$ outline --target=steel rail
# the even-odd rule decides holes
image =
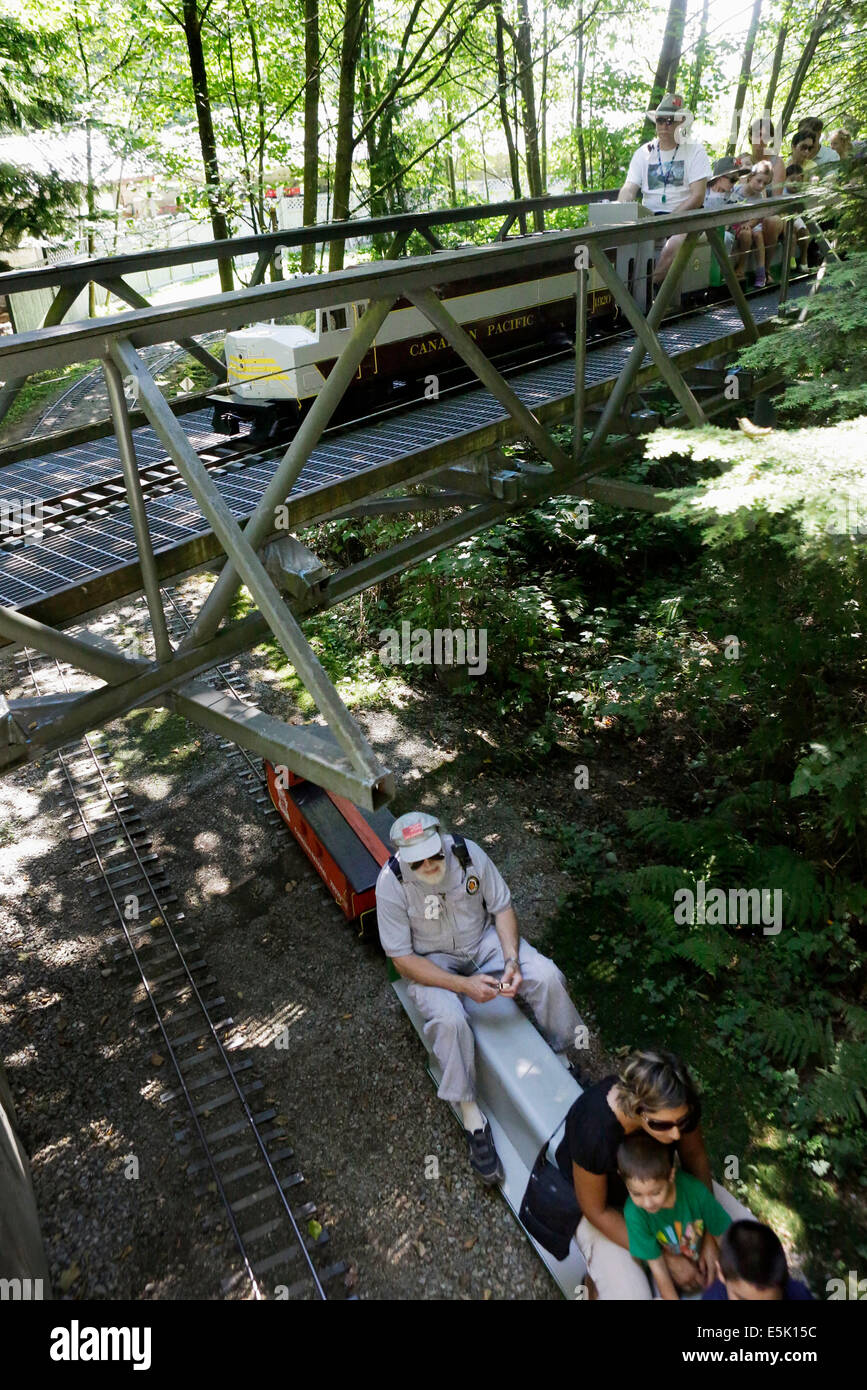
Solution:
[[[319,1299],[326,1300],[327,1296],[265,1143],[182,948],[174,932],[152,876],[130,834],[117,798],[89,738],[85,736],[82,741],[90,756],[103,789],[102,800],[108,802],[138,866],[140,876],[147,887],[206,1025],[210,1043],[215,1046],[261,1156],[302,1253]],[[202,1126],[174,1045],[171,1040],[138,949],[132,937],[99,845],[95,842],[81,798],[63,752],[58,752],[58,760],[95,862],[101,874],[154,1015],[214,1180],[256,1299],[261,1301],[263,1294],[240,1230],[213,1151]],[[24,655],[34,687],[39,693],[39,685],[29,648],[24,648]],[[59,662],[55,661],[56,668],[68,692],[68,682]]]

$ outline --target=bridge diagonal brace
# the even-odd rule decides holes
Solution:
[[[191,682],[170,694],[164,701],[167,706],[192,722],[279,766],[287,766],[303,777],[370,810],[376,810],[394,795],[393,776],[382,766],[373,789],[354,769],[350,760],[343,756],[329,729],[316,726],[291,726],[226,692],[215,690],[205,682]]]
[[[155,669],[148,659],[125,656],[105,638],[85,634],[76,636],[51,627],[25,614],[0,605],[0,634],[10,640],[54,657],[97,677],[110,686],[117,686],[142,673]]]
[[[128,340],[120,339],[111,346],[111,356],[121,370],[132,375],[138,383],[141,404],[161,442],[167,450],[238,573],[247,586],[272,631],[334,733],[342,749],[358,772],[374,779],[381,774],[380,763],[344,705],[251,543],[249,529],[243,533],[159,390],[148,369]]]
[[[121,375],[115,363],[109,359],[104,359],[103,368],[126,487],[130,510],[138,551],[143,584],[154,636],[157,659],[161,662],[169,661],[173,651],[169,637],[147,514]]]
[[[605,266],[612,272],[615,299],[622,295],[625,301],[621,305],[626,311],[626,303],[630,304],[641,325],[641,332],[636,331],[637,340],[622,368],[589,443],[581,452],[580,463],[584,467],[600,448],[631,391],[633,383],[641,368],[647,348],[644,334],[649,334],[664,357],[667,368],[673,366],[659,344],[656,334],[698,238],[699,233],[690,233],[681,245],[658,291],[646,319],[642,318],[624,284],[604,257]],[[578,475],[575,482],[598,470],[598,466]]]
[[[60,323],[78,296],[81,287],[62,286],[57,292],[43,320],[43,327],[53,327]],[[8,377],[0,388],[0,422],[5,417],[20,391],[28,379],[28,375]]]
[[[735,274],[730,258],[726,252],[724,238],[719,228],[708,228],[706,234],[714,257],[724,278],[727,287],[738,309],[745,327],[753,342],[758,341],[760,335],[748,301],[744,293],[743,286]]]
[[[694,425],[706,424],[705,415],[696,399],[660,342],[657,333],[641,312],[603,249],[593,244],[590,252],[592,264],[629,322],[637,337]]]
[[[352,331],[349,339],[283,457],[244,529],[244,539],[256,551],[274,530],[274,509],[284,502],[325,429],[395,301],[390,298],[371,303]],[[238,573],[232,562],[231,552],[227,550],[228,560],[190,630],[180,644],[180,651],[189,650],[212,637],[229,608],[239,583]]]
[[[185,337],[177,339],[178,345],[207,368],[218,382],[225,381],[227,374],[225,366],[220,360],[192,338]],[[134,308],[149,308],[153,307],[146,298],[120,278],[104,277],[96,281],[116,296]]]
[[[542,455],[557,468],[564,470],[570,468],[570,460],[512,389],[469,335],[458,323],[433,292],[427,288],[409,291],[407,296],[451,345],[466,364],[471,368],[482,383],[519,425],[523,433],[527,435]]]

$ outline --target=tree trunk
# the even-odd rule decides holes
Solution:
[[[765,103],[764,110],[769,116],[772,112],[784,52],[785,44],[788,33],[788,16],[786,16],[780,24]]]
[[[200,142],[205,172],[207,195],[213,233],[216,240],[227,239],[230,235],[227,219],[220,205],[220,176],[201,32],[201,23],[198,8],[198,0],[183,0],[183,25],[187,46]],[[234,289],[231,259],[225,257],[218,262],[221,288],[225,293]]]
[[[531,31],[527,0],[518,0],[520,18],[517,30],[512,35],[519,66],[518,73],[522,99],[527,179],[530,197],[543,197],[543,191],[532,57]],[[543,215],[538,209],[534,214],[535,230],[542,230],[544,225]]]
[[[92,259],[95,254],[95,237],[94,232],[96,207],[92,160],[92,124],[90,118],[85,120],[86,142],[86,196],[88,223],[86,236],[87,244],[87,254]],[[92,318],[96,316],[96,284],[91,280],[88,284],[88,316]]]
[[[674,91],[679,67],[686,16],[686,0],[670,0],[670,6],[660,52],[659,60],[651,91],[648,109],[652,111],[665,93]],[[653,133],[654,123],[648,119],[646,123],[646,130]]]
[[[729,140],[726,153],[732,157],[736,151],[751,68],[753,54],[763,0],[754,0],[753,8],[744,51],[737,90]]]
[[[586,191],[588,183],[587,153],[583,129],[583,106],[585,67],[583,0],[580,2],[578,12],[579,25],[576,106],[576,123],[580,169],[580,182],[582,191]]]
[[[548,74],[548,6],[546,0],[543,6],[543,19],[542,42],[543,48],[540,93],[540,164],[541,184],[543,189],[547,189],[547,96]]]
[[[508,80],[505,60],[504,37],[504,26],[501,7],[497,4],[496,13],[496,39],[497,77],[500,113],[507,145],[514,197],[517,201],[522,196],[521,189],[519,162],[507,102],[507,90]]]
[[[696,52],[689,92],[687,96],[687,108],[695,112],[699,99],[701,86],[701,80],[705,63],[707,50],[707,36],[709,5],[709,0],[703,0],[699,39],[696,46]]]
[[[319,24],[319,0],[304,0],[305,26],[305,83],[303,167],[303,198],[302,221],[304,226],[315,225],[317,221],[319,160],[318,155],[320,81]],[[311,243],[301,248],[301,271],[312,272],[315,267],[315,244]]]
[[[798,100],[809,67],[820,39],[833,22],[832,0],[823,0],[823,4],[818,12],[795,71],[789,91],[781,113],[779,134],[782,138],[786,133],[788,125]]]
[[[341,49],[333,191],[333,220],[344,220],[348,217],[353,153],[354,149],[353,130],[356,74],[367,11],[368,0],[346,0],[346,7]],[[333,241],[329,249],[329,270],[341,270],[344,264],[345,242]]]

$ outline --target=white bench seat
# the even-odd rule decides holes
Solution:
[[[501,1190],[516,1219],[533,1164],[541,1148],[556,1131],[555,1144],[561,1139],[565,1116],[582,1090],[513,999],[499,998],[482,1005],[463,999],[475,1036],[478,1104],[488,1118],[506,1176]],[[539,1255],[566,1297],[573,1298],[585,1275],[585,1263],[573,1240],[567,1260],[558,1261],[528,1235]],[[394,989],[424,1044],[424,1021],[409,997],[407,980],[394,981]],[[441,1074],[435,1058],[428,1052],[428,1070],[438,1086]]]

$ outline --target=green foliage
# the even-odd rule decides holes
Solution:
[[[804,320],[765,338],[743,351],[741,364],[761,372],[779,369],[787,385],[777,404],[783,415],[797,420],[827,422],[867,415],[867,251],[854,248],[846,260],[829,266],[825,274],[821,290],[805,302],[794,301],[792,312],[806,311]]]

